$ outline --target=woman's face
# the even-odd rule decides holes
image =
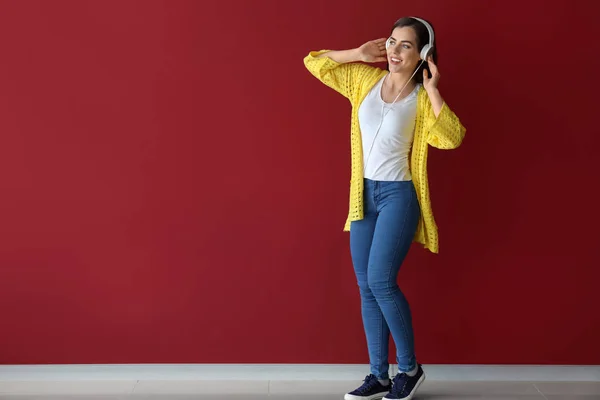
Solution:
[[[390,72],[407,72],[412,74],[420,61],[420,57],[417,45],[417,40],[416,33],[412,27],[398,27],[393,30],[388,43],[390,44],[387,50],[387,54]]]

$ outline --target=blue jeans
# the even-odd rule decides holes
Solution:
[[[388,359],[390,330],[397,349],[396,358],[400,372],[412,371],[417,365],[414,350],[414,340],[411,314],[408,302],[397,284],[397,276],[401,265],[412,243],[420,216],[420,209],[413,181],[391,182],[376,181],[364,179],[364,220],[352,221],[350,231],[350,250],[360,292],[363,323],[367,341],[371,369],[371,373],[381,379],[389,379],[389,363]]]

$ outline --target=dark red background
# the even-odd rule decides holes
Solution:
[[[320,83],[305,70],[301,59],[311,50],[349,48],[388,34],[392,23],[402,15],[420,15],[434,22],[440,55],[441,93],[468,128],[463,146],[455,151],[430,150],[429,174],[434,210],[440,229],[440,255],[434,255],[415,246],[402,269],[400,282],[413,308],[419,360],[424,363],[477,363],[600,364],[598,296],[599,262],[597,149],[600,144],[597,117],[598,26],[593,1],[383,1],[374,7],[363,1],[140,1],[0,1],[0,344],[0,363],[368,363],[360,316],[359,298],[349,256],[347,233],[341,232],[347,211],[349,180],[349,103]]]

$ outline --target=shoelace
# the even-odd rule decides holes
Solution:
[[[364,384],[357,390],[361,394],[366,394],[372,390],[378,382],[378,381],[374,376],[370,375],[368,375],[364,380]]]
[[[393,383],[392,390],[394,394],[401,394],[404,392],[409,379],[409,377],[406,373],[402,373],[400,374],[399,374],[394,378]]]

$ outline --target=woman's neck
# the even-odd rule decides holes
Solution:
[[[388,76],[387,83],[388,87],[394,92],[399,92],[403,88],[406,90],[410,91],[415,88],[416,82],[414,79],[411,79],[411,82],[406,83],[411,77],[412,74],[404,73],[392,73],[390,72]]]

